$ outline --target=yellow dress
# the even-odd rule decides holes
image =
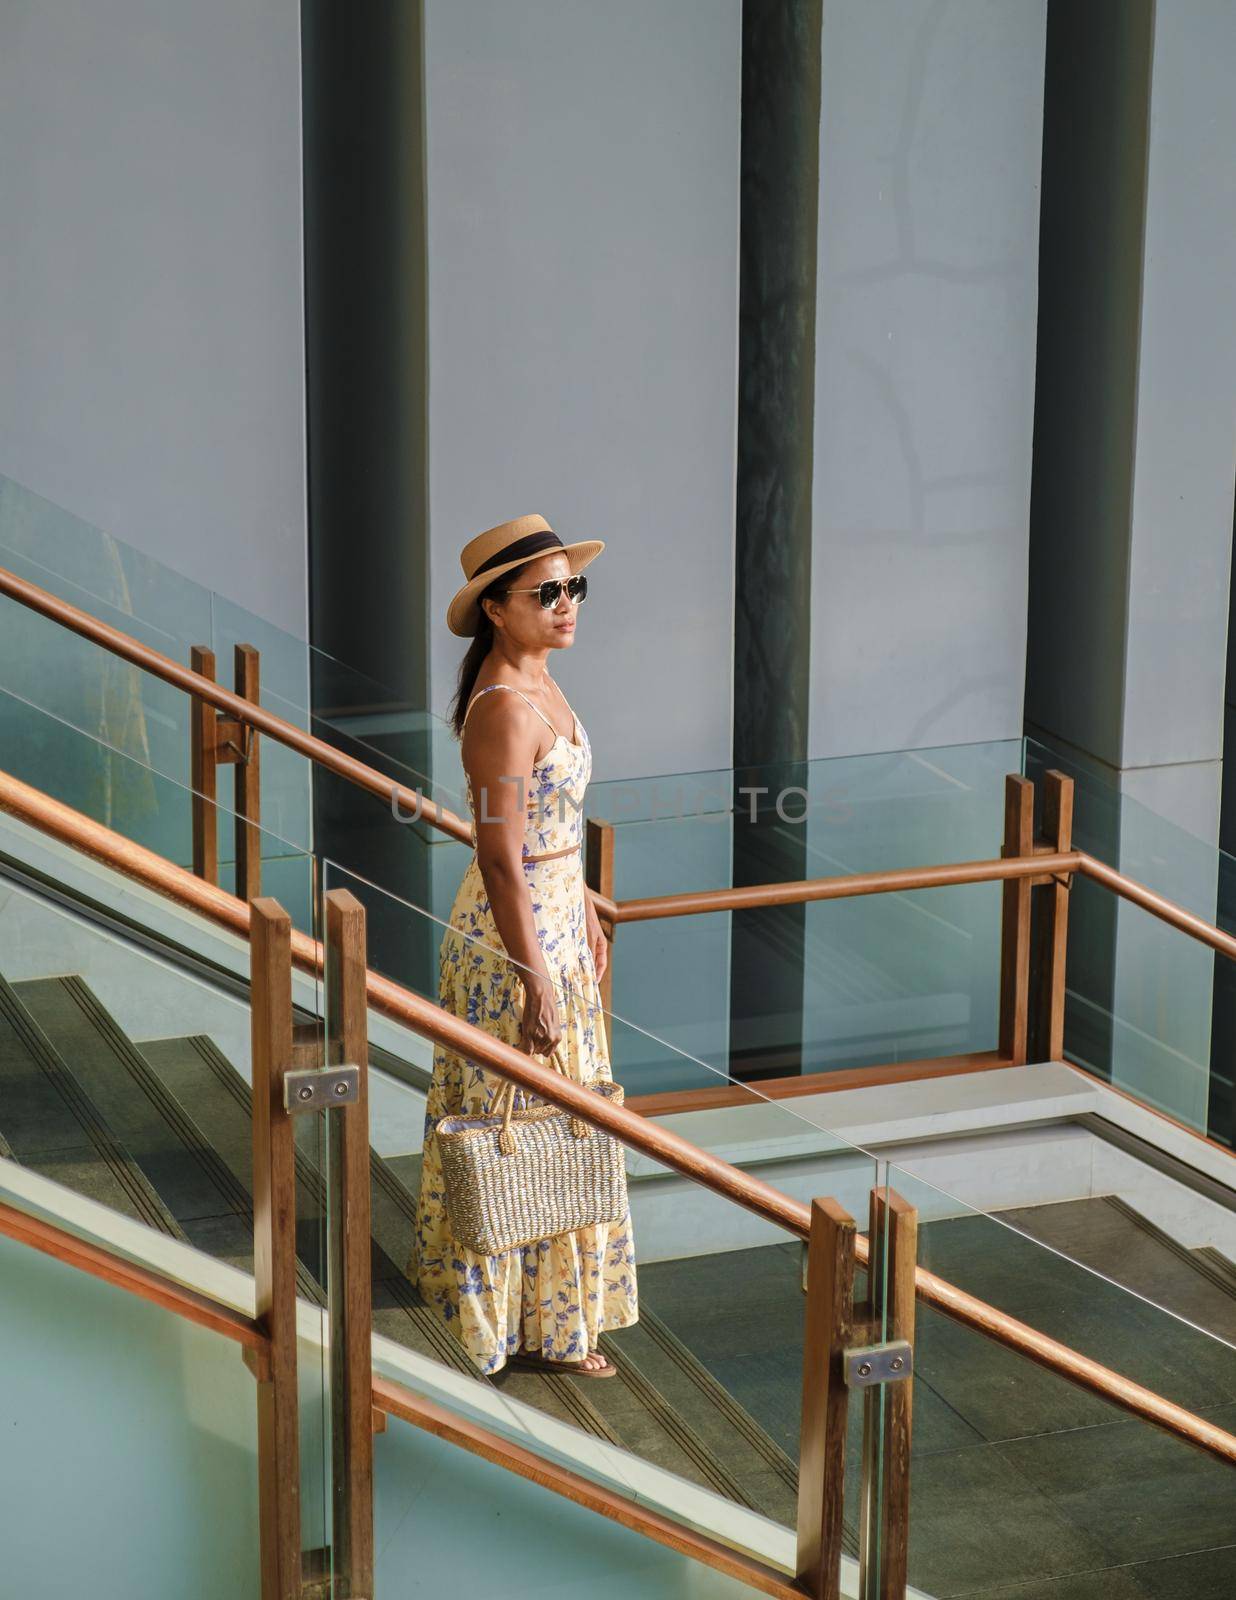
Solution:
[[[639,1315],[630,1213],[616,1224],[593,1226],[493,1256],[480,1256],[455,1243],[451,1234],[434,1128],[441,1117],[490,1112],[503,1080],[461,1055],[440,1047],[436,1049],[426,1111],[423,1165],[409,1272],[426,1304],[440,1314],[482,1373],[494,1373],[521,1346],[552,1359],[577,1360],[595,1350],[600,1332],[632,1325]],[[571,1076],[584,1083],[611,1077],[605,1021],[594,960],[586,935],[582,842],[584,794],[592,771],[588,736],[576,718],[577,744],[558,733],[547,755],[534,766],[525,809],[524,868],[541,951],[555,985],[563,1031],[560,1048]],[[458,888],[439,956],[439,1000],[443,1006],[518,1048],[525,989],[496,928],[475,851]],[[526,858],[567,848],[577,848],[552,860],[530,861]],[[537,1100],[518,1091],[516,1109]],[[492,684],[472,699],[499,687],[520,694],[511,685]],[[527,695],[520,696],[556,731]],[[468,803],[475,820],[476,809],[469,782]]]

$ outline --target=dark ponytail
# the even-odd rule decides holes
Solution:
[[[504,573],[478,595],[477,603],[481,621],[479,631],[472,640],[459,667],[456,692],[446,716],[458,739],[462,736],[464,718],[481,668],[493,645],[495,633],[492,621],[479,601],[487,598],[502,599],[508,585],[517,582],[527,564]]]

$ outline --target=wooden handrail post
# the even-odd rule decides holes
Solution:
[[[246,902],[261,893],[260,809],[260,755],[258,730],[248,722],[225,715],[199,695],[190,695],[192,845],[194,873],[213,885],[219,882],[217,799],[218,766],[234,764],[235,894]],[[235,694],[255,705],[259,705],[259,653],[252,645],[236,644],[234,654]],[[199,645],[191,647],[191,670],[214,683],[217,660],[213,649]]]
[[[1003,888],[999,1028],[999,1052],[1013,1064],[1024,1064],[1027,1058],[1031,913],[1031,885],[1028,876],[1005,880]],[[1001,858],[1030,857],[1033,853],[1033,783],[1019,774],[1007,774],[1005,786],[1005,822]]]
[[[258,1461],[262,1600],[299,1600],[301,1589],[299,1420],[297,1370],[296,1207],[295,1149],[292,1122],[284,1103],[284,1079],[292,1061],[291,919],[275,899],[257,898],[250,905],[255,1319],[270,1343],[270,1363],[257,1382]]]
[[[355,1596],[369,1600],[374,1591],[371,1229],[370,1224],[370,1155],[367,1086],[367,963],[365,907],[349,890],[337,888],[326,893],[327,1065],[356,1065],[359,1078],[359,1099],[328,1112],[333,1189],[329,1235],[335,1594],[342,1600]]]
[[[261,859],[260,734],[251,724],[236,722],[235,729],[234,809],[235,813],[235,893],[239,899],[250,900],[261,893]],[[260,703],[260,659],[258,650],[250,644],[237,643],[234,650],[234,685],[236,694],[255,705]]]
[[[217,787],[217,765],[216,710],[209,702],[196,695],[190,695],[190,710],[192,850],[193,872],[206,882],[218,885],[218,854],[216,801]],[[195,645],[190,649],[190,664],[192,671],[214,682],[216,673],[215,651],[207,647]]]
[[[797,1525],[796,1582],[810,1600],[838,1600],[840,1589],[848,1391],[844,1383],[843,1353],[852,1335],[856,1223],[833,1198],[812,1201],[808,1255]]]
[[[864,1391],[863,1483],[860,1529],[860,1600],[905,1600],[908,1563],[912,1397],[912,1378],[906,1378]],[[877,1187],[871,1191],[868,1276],[874,1340],[881,1342],[904,1340],[913,1350],[915,1325],[915,1277],[917,1262],[917,1210],[893,1190]]]
[[[588,818],[585,822],[585,882],[589,888],[613,901],[614,871],[614,829],[612,824],[600,819]],[[601,926],[608,942],[608,962],[600,983],[602,1004],[605,1011],[612,1016],[612,974],[616,927],[607,920],[602,919]]]
[[[1039,1053],[1051,1061],[1063,1061],[1066,982],[1067,938],[1071,876],[1056,874],[1042,892],[1045,903],[1045,960],[1040,991],[1038,1027]],[[1072,850],[1074,780],[1055,768],[1045,774],[1043,814],[1044,841],[1053,851],[1066,853]]]

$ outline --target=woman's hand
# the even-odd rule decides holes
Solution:
[[[529,972],[523,976],[524,998],[522,1014],[520,1047],[525,1053],[549,1056],[563,1037],[563,1028],[559,1016],[555,988],[550,979],[542,975]]]
[[[608,963],[608,941],[601,928],[599,920],[591,899],[586,897],[585,902],[586,935],[588,944],[593,956],[596,973],[598,981],[602,978]]]

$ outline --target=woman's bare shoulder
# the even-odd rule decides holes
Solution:
[[[476,690],[467,713],[461,741],[471,751],[509,739],[521,744],[539,745],[541,723],[537,712],[515,686],[497,680]],[[508,689],[511,693],[499,694],[489,693],[490,689]]]

